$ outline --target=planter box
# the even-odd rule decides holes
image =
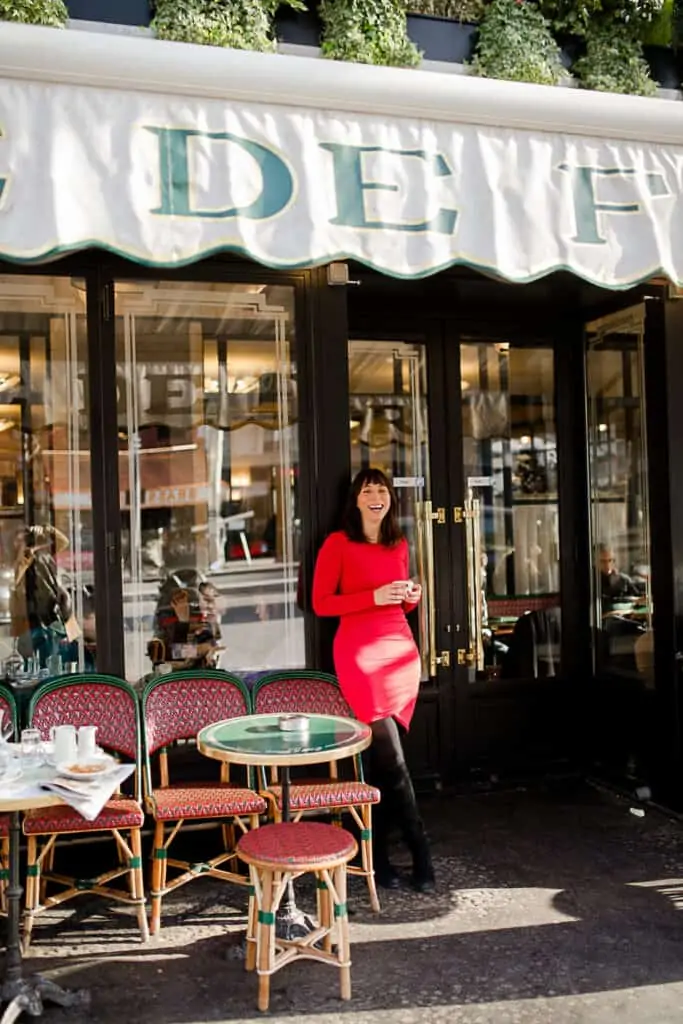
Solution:
[[[150,0],[66,0],[70,18],[104,23],[128,25],[139,27],[149,26],[151,19],[151,5]]]
[[[300,11],[284,6],[278,8],[275,19],[275,37],[280,42],[315,47],[319,47],[322,33],[322,23],[320,19],[316,0],[311,0],[306,11]]]
[[[472,56],[478,33],[477,25],[424,15],[407,14],[408,34],[412,42],[422,51],[424,59],[428,60],[462,64],[468,63]]]
[[[644,55],[650,69],[651,78],[663,89],[680,89],[682,77],[681,59],[678,53],[671,48],[653,45],[643,45]]]

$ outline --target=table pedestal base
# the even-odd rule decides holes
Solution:
[[[318,926],[306,914],[296,906],[293,882],[289,881],[286,896],[277,912],[276,919],[276,937],[284,940],[293,941],[303,938]]]
[[[39,975],[35,975],[30,978],[21,978],[16,981],[5,983],[0,990],[0,1004],[9,1003],[0,1019],[0,1024],[14,1024],[23,1012],[32,1017],[37,1017],[43,1014],[43,1001],[48,1001],[64,1007],[88,1007],[90,1003],[90,993],[86,990],[67,991],[54,982]]]

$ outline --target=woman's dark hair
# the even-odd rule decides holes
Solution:
[[[357,504],[357,500],[363,488],[368,484],[383,486],[388,489],[390,497],[390,507],[380,526],[379,543],[386,546],[393,546],[401,540],[403,535],[398,522],[398,507],[396,494],[390,481],[381,470],[374,468],[367,468],[358,472],[352,482],[343,517],[343,529],[350,540],[357,542],[367,542],[363,529],[360,511]]]

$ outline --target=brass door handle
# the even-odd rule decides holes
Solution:
[[[436,606],[435,581],[433,521],[443,526],[446,522],[446,508],[434,509],[431,500],[416,504],[418,562],[424,583],[425,600],[420,619],[421,629],[421,655],[423,671],[431,678],[436,677],[438,667],[448,667],[450,663],[450,651],[436,652]]]
[[[459,655],[458,663],[472,666],[477,670],[483,670],[484,666],[482,606],[482,558],[480,501],[470,496],[464,505],[462,518],[465,524],[466,538],[468,627],[469,635],[469,650],[465,652],[462,661]]]

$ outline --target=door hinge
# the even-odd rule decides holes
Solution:
[[[453,508],[453,519],[456,524],[465,522],[467,520],[475,519],[476,515],[475,510],[464,508],[459,506]]]
[[[472,650],[462,649],[457,649],[457,664],[460,666],[466,666],[474,664],[475,656]]]
[[[436,521],[440,525],[445,525],[446,521],[446,510],[444,507],[440,507],[431,513],[431,518]]]
[[[434,661],[437,666],[444,668],[450,668],[451,664],[451,652],[448,650],[442,650],[440,654],[435,657]]]

